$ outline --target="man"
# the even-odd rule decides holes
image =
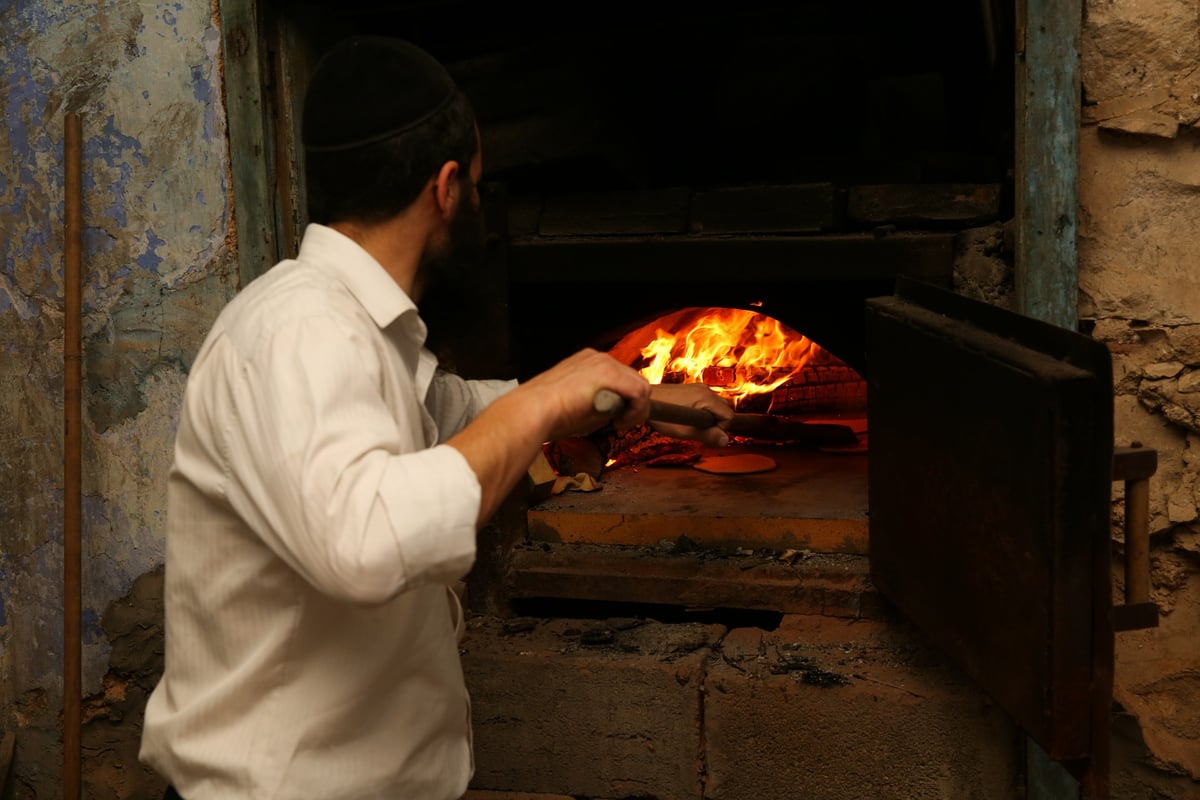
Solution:
[[[705,386],[652,387],[637,372],[596,350],[584,350],[526,381],[467,381],[438,369],[417,304],[428,286],[482,261],[483,229],[477,185],[483,172],[477,128],[465,97],[434,58],[405,41],[361,36],[334,47],[314,69],[302,119],[311,221],[296,259],[282,262],[242,290],[221,313],[195,359],[182,407],[168,488],[165,605],[165,670],[147,705],[140,758],[170,782],[167,796],[191,799],[451,800],[464,794],[473,771],[469,707],[447,592],[474,564],[477,531],[516,486],[546,441],[588,433],[610,422],[592,406],[597,390],[612,389],[627,401],[615,424],[627,427],[647,420],[650,395],[710,409],[724,425],[733,410]],[[716,425],[710,429],[662,428],[664,432],[720,446],[728,436]]]

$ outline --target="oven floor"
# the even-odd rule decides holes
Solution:
[[[569,490],[530,506],[527,516],[531,541],[656,546],[685,537],[700,548],[723,547],[867,554],[867,455],[864,451],[831,453],[770,444],[734,444],[727,448],[703,451],[706,457],[750,454],[767,455],[778,464],[772,471],[744,474],[712,474],[689,466],[622,468],[602,472],[599,490],[589,492]]]

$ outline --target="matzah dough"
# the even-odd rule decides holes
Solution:
[[[695,468],[705,472],[723,474],[742,474],[769,471],[776,467],[775,460],[767,456],[756,454],[736,454],[707,457],[702,458],[693,464]]]

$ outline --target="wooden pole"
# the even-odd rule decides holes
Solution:
[[[64,206],[65,210],[64,275],[64,484],[63,683],[64,800],[78,800],[81,796],[81,646],[81,515],[82,437],[81,433],[82,363],[81,263],[82,259],[82,140],[80,115],[73,112],[66,114],[64,142]]]
[[[1142,603],[1150,601],[1149,518],[1149,479],[1141,477],[1125,481],[1125,524],[1124,528],[1126,552],[1125,567],[1125,602],[1130,603]]]

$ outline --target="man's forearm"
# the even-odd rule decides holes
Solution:
[[[528,413],[529,403],[523,403],[506,395],[499,398],[481,412],[479,416],[446,443],[460,451],[480,481],[481,495],[478,524],[482,525],[493,515],[527,470],[546,439],[549,426],[539,420],[536,414]]]

